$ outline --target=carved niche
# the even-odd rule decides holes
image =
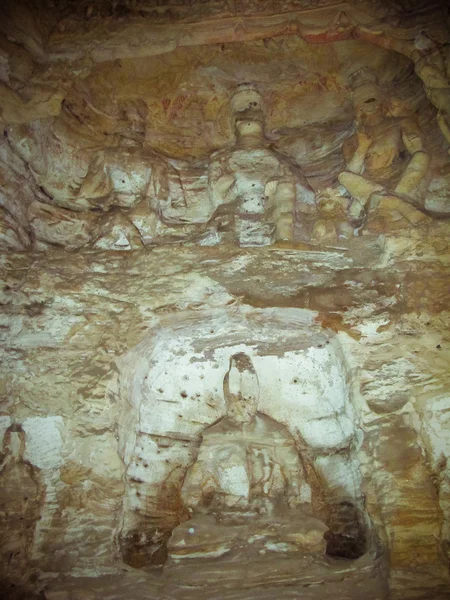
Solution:
[[[355,455],[358,444],[357,428],[341,349],[335,337],[314,324],[314,313],[298,309],[242,309],[232,311],[218,310],[202,314],[182,314],[164,320],[145,340],[119,361],[122,410],[118,425],[120,454],[126,466],[126,491],[119,539],[124,560],[136,567],[166,562],[169,550],[172,565],[195,553],[232,555],[245,533],[259,541],[253,550],[315,553],[354,558],[363,554],[372,543],[372,533],[360,486],[360,476]]]

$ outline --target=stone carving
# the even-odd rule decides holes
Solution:
[[[258,394],[258,379],[250,358],[244,352],[232,356],[223,385],[228,414],[204,432],[196,461],[187,472],[182,489],[182,497],[193,518],[175,529],[169,544],[170,555],[175,559],[188,558],[193,555],[220,556],[249,545],[252,551],[297,551],[325,553],[325,541],[323,536],[327,528],[324,523],[308,514],[310,509],[310,489],[306,481],[294,439],[285,427],[257,410]]]
[[[184,242],[212,245],[229,242],[247,246],[267,245],[281,240],[332,244],[352,237],[356,226],[362,225],[369,212],[372,230],[384,230],[383,219],[398,228],[424,221],[428,216],[448,216],[447,171],[428,130],[425,137],[414,122],[388,115],[373,74],[366,69],[357,72],[351,80],[356,111],[356,135],[343,146],[349,168],[340,174],[341,185],[321,193],[316,200],[302,173],[306,174],[316,191],[331,182],[342,169],[341,156],[331,156],[341,140],[334,127],[340,111],[347,135],[350,102],[342,104],[343,111],[335,110],[340,104],[339,97],[330,97],[330,105],[312,115],[296,115],[291,105],[304,103],[310,94],[343,90],[342,63],[333,75],[326,72],[327,64],[323,58],[316,65],[318,76],[300,81],[297,95],[285,82],[274,87],[264,81],[264,106],[253,84],[239,85],[230,101],[236,144],[223,149],[223,110],[230,87],[226,78],[202,99],[196,79],[206,65],[194,69],[193,90],[187,94],[188,85],[174,93],[149,95],[138,87],[117,98],[111,90],[108,107],[99,107],[98,89],[102,78],[90,74],[83,85],[76,84],[66,95],[58,118],[36,121],[27,128],[8,124],[2,146],[9,165],[12,155],[22,159],[18,169],[4,168],[7,185],[0,216],[0,246],[10,250],[45,249],[57,246],[72,250],[87,247],[102,250],[132,250],[145,246]],[[387,34],[358,30],[362,40],[402,53],[414,62],[416,73],[437,92],[427,96],[437,106],[437,98],[445,99],[448,56],[425,33],[402,45],[391,45],[392,39]],[[299,134],[298,152],[285,156],[274,148],[288,148],[281,141],[264,134],[266,114],[271,128],[285,138],[286,127],[276,128],[278,119],[292,121]],[[402,86],[401,96],[416,106],[423,100],[421,87],[411,82]],[[313,118],[334,143],[326,144],[304,132]],[[178,151],[173,150],[177,131],[186,132]],[[376,62],[361,56],[358,64],[369,64],[379,72]],[[443,107],[437,116],[443,128],[448,119]],[[333,31],[328,16],[322,33],[325,37]],[[393,65],[390,81],[401,74],[402,67]],[[175,152],[179,159],[165,157],[161,152]],[[433,162],[427,172],[428,158],[424,138]],[[235,78],[248,77],[248,71],[233,74]],[[319,163],[316,145],[320,150],[324,163]],[[292,62],[292,71],[298,72],[299,64]],[[421,122],[431,117],[425,109]],[[150,139],[149,113],[154,139]],[[114,74],[110,67],[102,77]],[[338,25],[345,15],[339,12]]]
[[[366,69],[362,69],[354,74],[351,80],[353,92],[353,101],[356,113],[356,138],[351,138],[348,143],[344,143],[343,151],[347,164],[347,169],[339,175],[339,181],[351,195],[352,201],[349,207],[349,214],[352,220],[358,224],[362,223],[366,213],[375,210],[381,202],[388,204],[410,223],[415,224],[427,217],[413,207],[420,205],[415,194],[428,169],[429,157],[423,145],[421,132],[417,124],[413,121],[388,116],[384,97],[373,73]]]
[[[170,233],[164,224],[163,213],[185,207],[184,195],[178,171],[169,161],[151,149],[146,142],[146,121],[148,110],[147,105],[142,100],[126,103],[123,109],[123,115],[115,136],[115,147],[100,151],[95,154],[87,173],[79,188],[76,203],[84,208],[109,211],[97,224],[96,231],[93,235],[95,248],[132,249],[155,241],[158,236]]]
[[[358,27],[358,37],[366,41],[403,54],[409,58],[414,64],[415,73],[422,80],[425,92],[428,98],[437,110],[437,123],[447,143],[450,144],[450,82],[449,55],[448,44],[439,44],[430,37],[423,28],[418,31],[408,40],[399,35],[391,36],[378,30],[362,27]],[[450,148],[446,151],[450,153]]]
[[[415,38],[415,52],[411,52],[411,57],[415,64],[415,71],[418,76],[423,82],[425,91],[428,98],[437,109],[437,122],[444,137],[449,145],[450,143],[450,51],[448,45],[441,48],[431,39],[424,32]]]
[[[6,431],[3,442],[3,455],[0,470],[0,519],[2,531],[8,531],[8,536],[2,536],[0,547],[3,567],[7,565],[10,570],[23,567],[30,558],[31,548],[34,538],[35,526],[40,514],[43,489],[39,477],[39,469],[27,462],[23,457],[25,449],[25,433],[20,425],[12,425]]]
[[[177,165],[145,147],[145,129],[146,107],[144,103],[135,102],[126,107],[123,130],[118,135],[118,147],[97,153],[94,158],[80,187],[76,203],[86,209],[121,210],[107,215],[97,223],[97,235],[93,234],[95,248],[128,249],[151,243],[164,243],[172,239],[197,240],[205,244],[215,244],[222,240],[236,241],[243,246],[256,246],[267,245],[279,240],[293,240],[298,234],[294,227],[296,210],[313,211],[313,192],[302,175],[288,160],[271,149],[264,132],[264,120],[261,96],[252,85],[242,84],[231,99],[231,108],[236,144],[230,149],[221,150],[212,155],[208,165],[189,167],[179,160]]]
[[[205,432],[197,460],[187,474],[183,488],[183,495],[186,505],[192,509],[209,512],[213,510],[264,513],[271,514],[281,502],[293,507],[302,502],[302,488],[306,484],[294,440],[285,427],[261,413],[257,412],[258,390],[258,379],[250,358],[244,352],[231,357],[229,370],[224,379],[224,394],[227,406],[227,415]]]
[[[148,109],[145,103],[141,100],[127,103],[123,109],[123,116],[114,135],[115,141],[114,147],[95,154],[78,192],[77,204],[85,208],[99,208],[106,210],[114,206],[126,209],[132,208],[142,200],[153,196],[159,199],[163,197],[173,201],[173,193],[164,177],[170,169],[169,162],[146,146],[146,120]],[[176,196],[180,196],[180,188],[175,191]],[[156,209],[157,205],[150,207]]]
[[[243,84],[238,87],[231,101],[232,122],[237,142],[232,148],[220,151],[212,155],[209,166],[208,179],[210,201],[219,232],[230,227],[234,228],[237,240],[241,246],[252,246],[267,245],[280,240],[293,240],[299,234],[295,227],[295,215],[300,210],[306,211],[312,210],[314,198],[311,188],[299,170],[291,165],[287,159],[272,149],[264,133],[264,116],[261,96],[253,85]]]
[[[311,242],[321,244],[333,244],[352,237],[354,233],[354,227],[349,221],[348,209],[351,201],[346,197],[341,194],[339,189],[333,188],[327,188],[317,195],[316,202],[318,213],[318,218],[314,225],[311,237]]]

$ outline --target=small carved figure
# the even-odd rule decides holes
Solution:
[[[95,247],[106,249],[133,249],[153,242],[160,236],[169,236],[173,233],[169,227],[171,214],[182,214],[185,209],[185,200],[178,170],[165,158],[146,146],[146,121],[148,109],[143,101],[128,102],[123,109],[123,115],[115,135],[115,146],[98,152],[94,157],[79,190],[76,203],[84,208],[100,208],[108,212],[97,224]]]
[[[261,96],[253,85],[243,84],[238,87],[231,101],[232,122],[237,142],[231,149],[222,150],[212,155],[209,166],[208,181],[211,210],[216,212],[214,216],[225,223],[228,217],[234,227],[238,241],[243,246],[267,245],[279,240],[293,240],[295,236],[294,226],[296,212],[302,204],[314,205],[313,192],[303,175],[290,164],[287,158],[280,155],[271,148],[264,131],[264,116]]]
[[[197,460],[187,473],[182,491],[183,500],[191,510],[203,512],[239,512],[270,513],[284,505],[292,507],[309,502],[309,490],[293,437],[285,427],[257,410],[259,388],[257,375],[250,359],[246,354],[240,353],[231,357],[229,369],[224,379],[224,392],[227,408],[227,415],[204,432]]]
[[[354,227],[350,224],[348,216],[348,209],[351,201],[348,198],[341,194],[339,188],[326,188],[317,195],[316,202],[319,216],[314,225],[311,237],[311,242],[322,244],[334,244],[343,239],[347,239],[353,236],[354,232]]]
[[[384,198],[391,200],[395,206],[395,210],[413,224],[426,217],[413,207],[419,204],[415,194],[428,169],[429,157],[423,145],[421,132],[415,121],[388,116],[384,97],[374,74],[365,68],[355,73],[351,79],[351,84],[353,91],[353,101],[356,113],[356,136],[344,143],[343,151],[347,164],[347,169],[339,175],[339,181],[351,195],[352,201],[349,210],[350,217],[357,224],[362,223],[365,213],[375,209]]]
[[[3,442],[2,463],[0,467],[0,516],[1,530],[9,534],[0,541],[0,551],[3,567],[24,569],[29,559],[34,536],[35,526],[39,516],[43,490],[39,477],[39,470],[24,459],[25,443],[25,433],[21,425],[14,424],[7,429]]]

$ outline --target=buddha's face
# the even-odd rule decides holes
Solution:
[[[382,120],[386,113],[386,108],[381,89],[377,85],[371,84],[372,85],[363,86],[354,92],[353,101],[357,118],[360,122],[370,124]]]
[[[238,136],[242,136],[259,134],[263,131],[263,114],[261,108],[248,108],[248,109],[241,111],[234,115],[235,130]]]
[[[262,134],[264,125],[264,116],[262,108],[261,96],[254,90],[244,90],[235,95],[232,101],[232,119],[236,135],[240,138],[242,137],[260,135]]]
[[[249,358],[242,353],[231,358],[230,363],[230,368],[224,380],[224,392],[227,409],[227,415],[233,421],[240,424],[250,423],[254,418],[256,413],[259,393],[259,386],[257,377]]]

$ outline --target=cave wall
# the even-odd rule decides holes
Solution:
[[[363,517],[367,537],[381,555],[392,598],[444,598],[447,592],[450,533],[449,404],[449,113],[448,14],[444,6],[372,3],[172,2],[5,3],[0,30],[0,120],[4,131],[0,145],[2,274],[2,364],[0,428],[2,443],[1,530],[13,532],[2,548],[4,588],[12,598],[44,592],[48,599],[85,597],[79,586],[91,586],[94,599],[108,593],[141,595],[139,578],[166,563],[168,538],[187,513],[179,494],[188,466],[195,460],[202,432],[226,414],[222,385],[230,355],[243,350],[253,359],[261,387],[259,410],[287,428],[296,440],[315,514],[332,524],[338,502],[353,501]],[[356,98],[364,87],[367,100],[383,98],[384,117],[397,133],[391,148],[380,142],[377,156],[386,161],[381,196],[367,202],[358,215],[353,209],[362,187],[345,187],[349,160],[362,129]],[[254,185],[272,206],[249,234],[245,204]],[[258,144],[240,147],[237,122],[243,113],[248,122],[263,123]],[[397,189],[398,178],[412,164],[407,188]],[[158,598],[166,594],[151,577],[145,584]],[[256,103],[250,119],[241,101]],[[370,180],[374,172],[367,163],[360,174]],[[13,460],[13,439],[20,449]]]
[[[39,470],[45,482],[45,496],[30,555],[45,572],[76,572],[87,574],[112,568],[120,558],[121,532],[127,532],[130,496],[143,487],[149,498],[138,498],[139,512],[149,529],[161,527],[161,507],[157,511],[150,487],[129,480],[143,478],[129,467],[132,453],[124,450],[130,437],[164,422],[171,433],[177,420],[184,432],[194,418],[194,431],[221,416],[221,391],[215,394],[216,407],[201,412],[193,409],[207,399],[206,387],[188,389],[179,365],[164,379],[180,409],[172,420],[165,410],[143,401],[147,394],[161,396],[152,386],[149,348],[162,347],[153,362],[162,367],[187,328],[198,342],[197,352],[205,352],[204,339],[212,354],[231,352],[226,337],[232,335],[223,314],[240,324],[233,347],[249,348],[256,358],[259,354],[254,332],[245,325],[248,313],[255,313],[256,329],[270,329],[277,312],[305,310],[306,318],[288,335],[295,340],[304,332],[332,342],[339,352],[340,381],[351,418],[342,414],[354,449],[355,471],[371,520],[381,541],[389,547],[393,582],[398,578],[400,593],[441,585],[446,573],[443,560],[447,535],[446,408],[445,394],[448,354],[445,326],[446,276],[434,277],[433,288],[419,287],[424,273],[436,266],[435,259],[419,257],[396,269],[382,267],[369,271],[340,252],[293,254],[291,250],[217,251],[212,262],[210,248],[201,251],[173,249],[131,253],[91,254],[81,257],[59,252],[49,255],[10,255],[5,261],[8,282],[6,313],[12,328],[5,355],[5,417],[1,418],[4,432],[12,417],[23,425],[26,436],[26,460]],[[148,565],[160,558],[161,538],[135,551],[129,562],[141,566],[142,553]],[[315,417],[331,409],[323,407],[324,373],[313,379]],[[327,419],[313,420],[326,444],[331,438]],[[224,349],[210,331],[216,322],[226,331]],[[131,409],[131,390],[142,406],[141,427],[136,427],[136,408]],[[156,447],[154,440],[138,456],[144,463]],[[174,466],[180,465],[179,450],[166,449]],[[292,388],[293,372],[283,370],[283,385]],[[277,401],[276,418],[293,426]],[[275,261],[278,267],[278,283],[268,281]],[[338,474],[331,454],[323,466]],[[310,439],[302,445],[309,461],[313,445]],[[298,353],[300,344],[291,342],[287,353]],[[276,309],[259,308],[267,297]],[[220,381],[223,369],[216,369],[214,382]],[[285,341],[273,357],[286,352]],[[302,392],[305,373],[298,369]],[[327,354],[326,348],[313,348],[316,354]],[[166,523],[172,527],[174,507]],[[420,288],[419,298],[409,290]],[[339,473],[336,485],[342,485],[343,477]],[[271,333],[275,346],[280,337]],[[275,383],[268,377],[268,390]],[[161,273],[161,253],[165,260]]]

